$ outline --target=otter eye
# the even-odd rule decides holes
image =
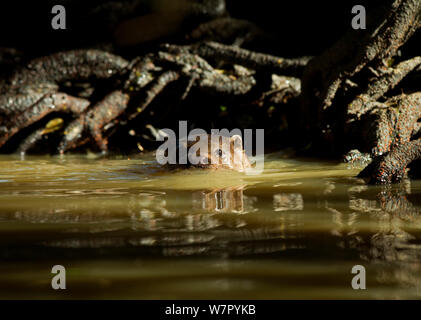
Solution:
[[[215,149],[215,154],[220,157],[224,156],[223,155],[223,151],[221,149],[217,149],[216,151]]]

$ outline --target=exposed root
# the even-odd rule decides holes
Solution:
[[[128,62],[124,59],[118,56],[99,50],[72,50],[74,51],[62,52],[33,60],[25,66],[18,69],[8,81],[8,91],[15,90],[21,91],[28,86],[34,86],[34,84],[49,83],[60,83],[69,80],[87,80],[91,78],[106,79],[122,71],[128,66]]]
[[[0,127],[0,146],[1,146],[14,135],[22,129],[36,122],[47,115],[53,112],[71,112],[75,114],[80,114],[89,106],[89,102],[85,99],[73,97],[63,93],[51,93],[43,96],[41,99],[25,110],[19,113],[13,115],[13,117],[8,119],[9,126],[4,126]],[[30,97],[22,99],[23,102],[26,99],[31,100]],[[30,96],[35,97],[37,96]]]
[[[148,88],[146,93],[146,97],[137,109],[135,113],[133,113],[129,116],[129,120],[133,119],[138,116],[138,114],[142,112],[154,99],[168,84],[178,79],[179,78],[179,74],[173,71],[167,71],[162,74],[155,80],[153,82],[150,88]]]
[[[194,52],[206,59],[212,59],[218,61],[223,61],[228,63],[241,65],[256,71],[260,71],[267,72],[271,74],[274,73],[282,75],[297,76],[301,76],[307,63],[310,61],[311,57],[304,57],[293,59],[288,59],[262,53],[258,53],[245,49],[233,46],[226,45],[214,42],[205,42],[198,45],[188,47]],[[169,46],[169,49],[173,49],[177,46]]]
[[[364,134],[365,140],[360,142],[361,149],[366,150],[370,148],[371,155],[375,157],[383,154],[395,147],[410,141],[418,129],[417,122],[421,117],[421,91],[410,95],[403,95],[392,98],[386,102],[375,107],[357,123],[360,128],[366,126],[368,127]]]
[[[394,88],[402,79],[412,71],[417,68],[421,65],[421,57],[416,57],[409,60],[401,62],[394,68],[390,72],[386,73],[378,78],[372,83],[371,83],[363,93],[357,96],[354,100],[349,106],[347,110],[349,115],[354,115],[359,118],[363,114],[370,110],[373,105],[367,102],[374,101],[383,96],[383,94]]]
[[[400,182],[405,175],[407,166],[413,161],[416,160],[421,159],[421,139],[418,139],[399,146],[393,149],[385,155],[376,158],[357,176],[361,178],[367,178],[369,183],[374,184],[380,184]]]
[[[125,120],[132,120],[150,104],[169,84],[182,78],[190,80],[187,88],[182,97],[183,100],[193,86],[206,94],[215,95],[242,96],[248,93],[256,83],[251,74],[239,75],[227,74],[213,67],[204,59],[184,48],[174,53],[162,51],[135,58],[130,62],[112,54],[96,50],[81,50],[59,53],[36,59],[16,71],[9,80],[4,90],[4,94],[0,94],[0,147],[12,136],[24,128],[40,120],[52,111],[65,111],[69,109],[77,117],[65,127],[64,136],[58,148],[60,153],[79,146],[88,140],[83,136],[85,132],[103,152],[107,150],[107,140],[103,136],[104,132],[115,123],[117,117],[126,111]],[[95,87],[95,80],[109,80],[101,83],[100,94],[105,90],[109,92],[102,101],[98,102],[99,95],[95,92],[89,97],[93,103],[56,92],[67,83],[87,82]],[[22,151],[28,150],[41,136],[35,133],[22,143]],[[134,102],[143,94],[146,96],[137,109],[128,108],[129,101],[132,97]]]
[[[115,119],[126,110],[129,99],[129,96],[121,91],[114,91],[108,95],[101,101],[94,106],[85,114],[83,114],[69,124],[65,129],[65,135],[58,148],[59,153],[63,153],[70,148],[74,148],[78,146],[84,130],[86,127],[101,151],[106,152],[107,150],[107,141],[102,134],[102,128]]]
[[[42,128],[37,130],[32,133],[20,143],[17,149],[18,153],[22,154],[20,155],[25,155],[26,152],[33,147],[36,143],[42,139],[44,131],[44,128]]]
[[[325,109],[331,105],[337,91],[340,87],[345,78],[352,77],[373,60],[384,61],[395,55],[397,51],[415,31],[420,25],[421,2],[418,0],[405,0],[403,1],[396,1],[391,5],[397,8],[391,15],[387,17],[373,33],[365,36],[366,40],[362,42],[353,58],[345,65],[340,64],[329,76],[330,80],[324,90],[321,97],[322,105],[321,109]]]
[[[313,138],[316,134],[322,139],[334,143],[331,139],[332,135],[340,136],[340,132],[331,133],[331,129],[339,119],[349,112],[346,109],[349,102],[341,100],[345,93],[348,81],[356,78],[365,67],[375,71],[384,69],[384,63],[396,54],[398,49],[408,40],[420,25],[421,1],[417,0],[395,0],[392,4],[378,10],[368,12],[367,20],[372,21],[371,25],[376,27],[362,31],[351,30],[322,54],[309,62],[303,76],[302,112],[306,117],[302,122],[312,124],[310,133]],[[407,73],[405,69],[416,68],[408,62],[409,65],[400,65],[401,70],[396,72],[396,78],[385,76],[382,83],[369,88],[366,94],[373,95],[372,89],[382,87],[383,93],[398,82],[400,76],[404,77]],[[363,97],[363,108],[367,103],[374,102],[375,98],[368,100]],[[355,114],[360,113],[355,102],[351,111]],[[335,98],[335,108],[330,108]],[[339,123],[338,128],[344,128]]]

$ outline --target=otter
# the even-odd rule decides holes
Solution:
[[[187,139],[179,140],[177,144],[177,149],[178,160],[184,158],[186,161],[178,161],[175,164],[169,164],[174,168],[181,168],[192,167],[210,169],[218,169],[222,168],[234,170],[239,172],[243,172],[247,169],[253,167],[249,159],[242,146],[242,139],[240,135],[234,135],[230,137],[214,134],[197,134],[195,140]]]

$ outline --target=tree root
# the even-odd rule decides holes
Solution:
[[[360,43],[353,55],[353,58],[344,64],[342,55],[334,57],[340,49],[338,47],[344,46],[344,40],[349,40],[346,38],[342,39],[333,47],[324,54],[311,61],[305,80],[314,77],[315,73],[322,72],[325,84],[320,96],[321,106],[321,110],[324,110],[330,106],[344,80],[355,75],[371,62],[375,60],[374,66],[389,59],[395,55],[400,46],[404,44],[420,25],[421,2],[418,0],[396,0],[391,6],[390,13],[384,19],[376,29],[366,33],[363,38],[363,41],[356,41],[357,36],[361,40],[361,35],[353,31],[354,40],[350,42],[350,45]],[[328,69],[324,70],[319,67],[327,65],[331,67]],[[337,66],[332,68],[332,62]]]
[[[118,56],[103,51],[95,50],[72,50],[74,51],[62,52],[33,60],[25,66],[18,69],[8,81],[8,87],[2,89],[9,92],[14,90],[20,92],[28,86],[33,86],[34,84],[55,83],[60,83],[69,80],[87,80],[94,77],[98,79],[107,79],[120,72],[123,72],[129,63],[124,59]]]
[[[421,25],[421,2],[417,0],[393,0],[376,10],[369,11],[367,19],[371,21],[369,30],[351,30],[330,48],[310,61],[305,69],[302,80],[301,109],[303,116],[301,127],[308,129],[308,138],[318,151],[330,151],[334,154],[345,153],[353,148],[365,153],[375,159],[360,175],[368,178],[370,183],[384,183],[400,181],[408,164],[418,158],[418,142],[410,141],[421,131],[421,126],[418,121],[421,117],[421,92],[408,94],[403,91],[401,95],[390,98],[383,98],[411,72],[418,72],[421,67],[421,57],[417,56],[401,62],[392,68],[388,67],[401,46],[408,40]],[[359,152],[349,153],[347,159],[354,160],[366,155]],[[369,78],[372,74],[376,75],[373,81]]]
[[[226,45],[214,42],[204,42],[194,46],[189,46],[189,49],[206,59],[221,60],[228,63],[241,65],[256,71],[266,72],[270,74],[274,73],[282,75],[293,76],[301,76],[307,63],[310,61],[311,57],[304,57],[293,59],[289,59],[278,57],[268,54],[252,52],[252,51],[233,46]],[[175,48],[175,46],[169,46],[170,50]]]
[[[302,84],[302,113],[307,116],[303,120],[303,124],[310,124],[310,137],[319,136],[320,140],[324,140],[334,144],[332,136],[338,136],[341,140],[341,132],[332,132],[333,128],[341,129],[344,125],[335,123],[348,114],[347,106],[351,103],[351,114],[363,114],[365,110],[358,110],[359,105],[362,109],[367,104],[376,100],[373,90],[380,89],[382,93],[394,86],[409,72],[415,68],[418,61],[417,59],[399,65],[395,74],[389,77],[385,76],[380,82],[368,87],[365,94],[374,96],[368,101],[362,95],[362,103],[344,100],[348,89],[346,84],[368,69],[382,71],[386,62],[397,53],[398,49],[409,39],[421,23],[421,2],[417,0],[396,0],[387,6],[370,12],[368,17],[373,27],[364,31],[351,30],[330,48],[320,55],[311,60],[308,64],[303,75]],[[330,108],[335,99],[334,108]]]
[[[22,129],[34,123],[44,117],[48,114],[59,111],[64,112],[69,112],[78,115],[88,108],[90,102],[82,98],[78,98],[62,93],[48,93],[25,110],[12,116],[8,114],[8,116],[13,118],[7,122],[11,125],[0,126],[0,146],[2,146],[5,142]],[[23,101],[27,100],[31,102],[36,95],[34,96],[22,98]],[[3,109],[7,111],[7,108]]]
[[[421,139],[418,139],[399,146],[393,149],[388,153],[386,155],[375,158],[365,169],[361,171],[358,177],[363,178],[367,178],[369,183],[374,184],[380,184],[400,182],[405,175],[407,166],[413,161],[416,160],[421,159]]]
[[[87,112],[82,114],[65,128],[65,135],[58,148],[59,153],[63,153],[70,148],[73,148],[80,145],[80,139],[85,128],[86,128],[94,139],[97,145],[102,152],[107,152],[107,139],[103,138],[102,129],[103,127],[115,119],[126,110],[129,99],[128,95],[119,90],[116,90],[107,95],[103,100],[99,102]]]
[[[418,121],[421,117],[421,92],[417,92],[409,95],[401,95],[390,99],[383,103],[379,103],[361,118],[361,120],[356,122],[356,129],[362,130],[364,140],[360,141],[359,149],[369,152],[374,157],[382,155],[395,147],[410,141],[413,136],[418,132]]]
[[[358,118],[363,114],[365,114],[374,105],[367,102],[374,101],[383,96],[383,94],[394,88],[402,79],[412,71],[416,69],[421,66],[421,57],[416,57],[409,60],[401,62],[394,68],[390,72],[386,73],[378,78],[372,83],[371,83],[363,93],[357,96],[354,100],[349,106],[347,110],[349,115],[354,115]]]

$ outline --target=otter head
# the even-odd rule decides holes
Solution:
[[[211,134],[206,134],[204,135],[197,135],[196,139],[180,142],[181,145],[187,149],[188,159],[188,165],[196,167],[214,169],[223,168],[232,169],[241,172],[245,171],[245,169],[252,167],[248,158],[242,146],[242,138],[238,135],[234,135],[231,137],[226,137],[221,135]]]

